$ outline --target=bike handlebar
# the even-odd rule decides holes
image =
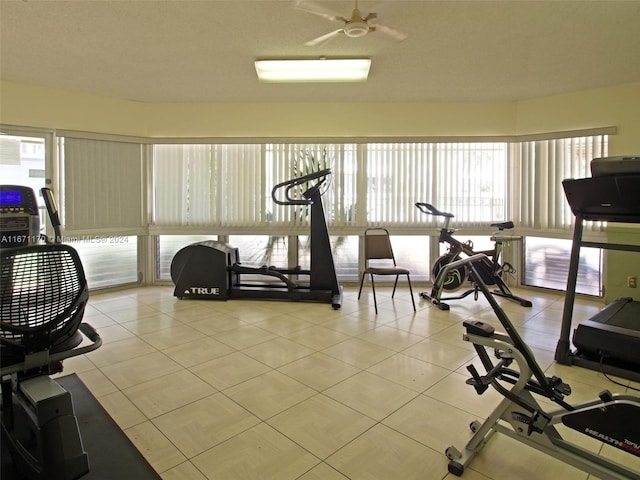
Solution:
[[[426,214],[430,214],[436,216],[442,216],[448,218],[454,218],[454,215],[450,213],[440,211],[430,204],[428,203],[418,202],[414,204],[420,211]]]
[[[293,188],[302,184],[310,182],[314,180],[318,180],[318,182],[310,188],[319,187],[331,173],[331,169],[323,169],[303,176],[294,178],[278,184],[273,187],[272,192],[272,198],[275,203],[281,205],[308,205],[314,202],[309,198],[302,199],[298,198],[293,198],[290,196],[290,192]],[[280,189],[285,189],[284,196],[285,196],[285,200],[278,199],[276,194]]]
[[[28,370],[28,368],[46,366],[62,360],[83,354],[88,353],[101,347],[103,342],[97,331],[89,324],[82,322],[78,329],[84,336],[92,342],[91,344],[77,347],[52,354],[44,358],[42,362],[35,362],[31,366],[27,360],[17,364],[10,365],[0,369],[0,373],[2,376]]]

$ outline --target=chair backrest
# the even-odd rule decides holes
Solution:
[[[81,338],[78,330],[89,295],[84,271],[77,252],[70,245],[56,244],[49,245],[32,245],[13,248],[0,249],[0,340],[3,364],[20,362],[26,354],[46,350],[53,352],[75,347]]]
[[[387,259],[392,260],[394,265],[396,264],[388,230],[380,227],[367,228],[364,235],[365,249],[365,261],[367,262],[373,259]]]

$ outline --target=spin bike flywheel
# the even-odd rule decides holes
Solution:
[[[449,270],[443,284],[443,289],[446,290],[451,291],[459,289],[466,281],[469,273],[466,265],[462,265],[462,266]],[[433,279],[436,280],[441,270],[447,265],[459,259],[459,255],[448,253],[439,257],[434,264],[432,270]]]

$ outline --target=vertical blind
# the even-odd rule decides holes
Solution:
[[[155,224],[169,226],[217,226],[221,225],[240,226],[259,224],[264,216],[262,193],[264,189],[264,179],[260,145],[212,145],[206,144],[166,145],[154,145],[154,211],[153,220]]]
[[[212,198],[215,204],[213,224],[229,226],[250,226],[264,224],[265,216],[264,191],[265,186],[261,145],[216,145],[213,149],[215,161],[213,171],[216,180],[212,189]]]
[[[418,201],[422,202],[433,203],[432,195],[433,171],[433,153],[429,144],[402,144],[391,143],[387,144],[366,144],[366,157],[362,159],[363,169],[366,173],[366,202],[367,208],[366,225],[387,225],[391,224],[404,225],[415,223],[418,212],[414,205]]]
[[[145,204],[143,194],[143,160],[141,144],[87,139],[64,138],[62,151],[63,181],[63,216],[66,233],[106,232],[124,234],[142,234],[146,225]]]
[[[520,186],[519,205],[519,223],[525,227],[541,230],[566,230],[571,228],[574,217],[567,203],[561,181],[568,178],[582,178],[590,176],[590,161],[594,158],[606,156],[608,149],[608,136],[604,135],[548,140],[521,143],[516,149],[513,161],[518,165],[519,178],[515,180]],[[597,228],[601,224],[588,222],[587,229]]]
[[[267,149],[266,165],[270,174],[267,181],[266,203],[273,214],[269,219],[273,224],[292,225],[307,225],[310,220],[309,206],[299,206],[275,205],[271,196],[272,189],[277,184],[321,170],[330,169],[331,173],[324,181],[320,188],[325,215],[327,222],[334,226],[354,225],[356,206],[356,182],[357,168],[356,144],[336,144],[332,145],[314,144],[268,144]],[[316,183],[316,179],[291,191],[291,197],[302,199],[305,191]],[[276,192],[278,198],[282,199],[284,192]]]
[[[488,223],[506,220],[508,215],[507,181],[508,175],[508,143],[442,143],[436,145],[434,168],[434,197],[439,209],[455,214],[456,224],[463,223],[469,227],[484,226]]]
[[[377,224],[411,226],[418,222],[440,222],[432,217],[427,217],[414,207],[415,202],[425,202],[434,205],[438,210],[453,213],[457,223],[464,223],[468,226],[504,219],[506,215],[507,157],[507,143],[404,143],[400,144],[368,144],[363,164],[366,171],[367,193],[367,224]]]
[[[429,202],[440,210],[455,214],[455,226],[482,227],[493,221],[514,220],[518,225],[536,229],[570,229],[573,218],[565,199],[561,184],[564,178],[589,176],[589,160],[607,154],[607,135],[514,143],[502,142],[317,144],[281,144],[155,145],[154,150],[154,222],[160,226],[205,226],[256,227],[269,225],[294,226],[305,225],[309,220],[307,207],[277,205],[270,196],[274,185],[319,169],[330,168],[333,173],[322,187],[325,212],[329,225],[364,228],[376,225],[408,227],[440,221],[417,211],[415,202]],[[310,184],[299,187],[298,196]]]
[[[154,223],[163,226],[224,226],[235,227],[267,225],[306,225],[309,221],[309,210],[307,206],[279,205],[272,200],[272,190],[275,185],[329,167],[333,172],[322,186],[324,208],[328,220],[335,224],[349,224],[354,222],[356,175],[355,145],[351,145],[247,144],[229,144],[225,145],[155,145],[154,150]],[[301,185],[291,191],[290,195],[303,199],[302,194],[314,182]],[[277,198],[284,199],[282,190]]]

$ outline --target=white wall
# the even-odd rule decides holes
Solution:
[[[608,126],[617,126],[618,134],[611,139],[611,155],[640,153],[640,83],[516,102],[488,103],[293,103],[277,104],[234,103],[180,104],[143,103],[10,82],[0,82],[0,124],[150,137],[374,137],[497,136],[522,135]]]
[[[454,103],[347,103],[263,104],[241,103],[199,104],[149,104],[89,95],[42,87],[4,82],[0,84],[0,122],[4,124],[138,136],[160,137],[370,137],[512,135],[514,130],[516,105],[512,103],[482,103],[476,104]]]

